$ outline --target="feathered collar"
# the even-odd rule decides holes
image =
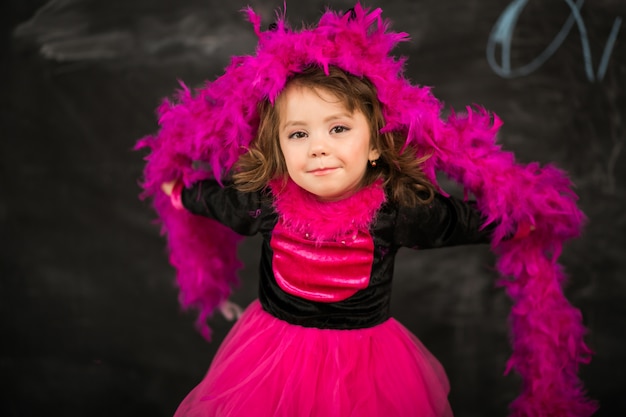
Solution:
[[[371,185],[361,189],[354,194],[342,200],[328,202],[318,200],[316,196],[306,191],[289,179],[285,185],[280,180],[271,182],[270,188],[274,198],[274,206],[284,226],[317,242],[328,241],[339,241],[354,235],[359,231],[367,231],[372,223],[375,215],[386,199],[381,180],[377,181]]]

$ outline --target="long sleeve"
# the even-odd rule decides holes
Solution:
[[[434,200],[429,205],[419,205],[415,207],[398,207],[395,228],[395,243],[399,246],[422,249],[481,243],[489,243],[492,230],[491,226],[483,227],[484,219],[480,212],[472,202],[466,202],[454,197],[446,197],[436,193]]]
[[[242,193],[229,184],[222,186],[215,180],[205,180],[193,184],[191,188],[183,188],[181,196],[182,206],[193,214],[205,216],[215,220],[242,235],[252,235],[272,227],[275,221],[276,216],[272,207],[270,197],[262,192],[250,193]]]

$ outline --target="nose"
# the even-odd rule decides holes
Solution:
[[[311,134],[309,140],[309,155],[312,157],[320,157],[329,155],[330,150],[328,142],[324,137],[323,134]]]

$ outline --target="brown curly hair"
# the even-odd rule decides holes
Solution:
[[[375,89],[369,80],[351,75],[336,67],[330,67],[328,76],[320,67],[310,67],[294,76],[287,83],[313,89],[321,89],[338,97],[349,112],[360,111],[366,116],[370,126],[372,147],[380,152],[380,157],[376,162],[376,167],[368,166],[361,185],[366,186],[381,178],[390,194],[390,199],[398,204],[410,206],[428,203],[434,198],[434,188],[421,169],[421,164],[430,156],[418,157],[416,148],[405,146],[405,136],[400,132],[379,133],[385,124],[380,103]],[[256,138],[237,162],[233,176],[235,185],[240,191],[249,192],[264,189],[271,180],[282,179],[286,182],[288,175],[285,161],[280,148],[278,128],[280,116],[277,103],[273,105],[267,99],[258,104],[259,124]]]

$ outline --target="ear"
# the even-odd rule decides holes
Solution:
[[[372,148],[371,148],[368,155],[368,159],[369,161],[373,161],[379,159],[380,157],[380,153],[378,149]]]

